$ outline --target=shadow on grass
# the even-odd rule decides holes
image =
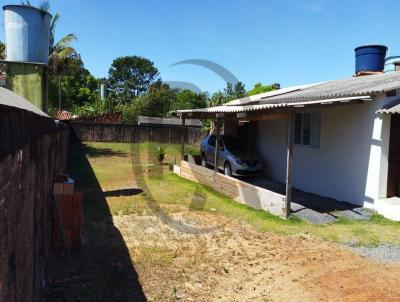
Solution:
[[[141,194],[144,191],[141,189],[136,188],[132,188],[130,189],[123,189],[111,191],[107,191],[103,193],[105,197],[113,197],[128,196],[132,196]]]
[[[69,165],[69,173],[74,178],[77,185],[76,191],[82,191],[84,195],[84,222],[82,251],[69,258],[54,254],[50,261],[49,269],[48,288],[45,301],[147,301],[138,278],[138,275],[132,263],[128,249],[118,229],[114,226],[110,210],[106,202],[105,196],[120,196],[117,194],[128,194],[139,193],[129,189],[118,192],[112,192],[104,193],[85,155],[87,148],[73,139],[71,143]]]
[[[97,157],[118,156],[125,157],[127,156],[126,153],[113,150],[109,148],[95,148],[88,145],[82,144],[81,147],[83,148],[83,152],[88,156],[91,157]]]

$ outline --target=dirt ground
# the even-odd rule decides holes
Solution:
[[[135,187],[138,182],[133,182],[133,174],[129,167],[129,158],[123,154],[111,154],[108,149],[92,149],[100,154],[89,161],[77,146],[73,154],[74,170],[72,174],[84,193],[84,230],[82,251],[69,258],[56,255],[50,260],[49,271],[45,301],[197,301],[353,301],[400,301],[400,265],[373,262],[340,246],[304,233],[291,236],[259,231],[252,225],[242,219],[230,218],[216,210],[200,210],[184,204],[180,197],[171,201],[169,197],[174,190],[162,186],[165,182],[157,184],[165,193],[158,192],[156,196],[151,196],[151,190],[125,189]],[[168,184],[177,186],[180,192],[185,186],[177,182]],[[190,193],[186,198],[195,201],[197,195]],[[213,205],[217,207],[222,200],[217,199]]]
[[[400,301],[400,267],[381,263],[373,263],[337,246],[306,237],[290,237],[258,232],[246,225],[235,221],[229,221],[220,216],[201,212],[183,211],[173,215],[175,221],[198,228],[216,226],[216,229],[205,234],[188,234],[167,225],[154,216],[140,216],[134,215],[113,217],[115,226],[120,230],[135,264],[143,289],[148,301],[331,301]]]

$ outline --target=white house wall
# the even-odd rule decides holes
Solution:
[[[305,191],[361,205],[367,202],[372,204],[378,197],[386,195],[387,175],[387,166],[390,124],[390,115],[379,115],[375,113],[388,99],[382,96],[363,104],[345,105],[321,109],[321,129],[320,148],[312,148],[298,145],[294,145],[294,160],[293,183],[294,187]],[[281,182],[285,182],[286,164],[286,120],[264,121],[259,123],[258,140],[258,148],[264,163],[264,171],[266,175]]]

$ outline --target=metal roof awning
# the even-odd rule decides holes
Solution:
[[[398,99],[396,99],[386,104],[380,109],[376,111],[376,113],[397,114],[395,113],[400,114],[400,98]]]
[[[322,83],[289,93],[270,97],[263,97],[259,104],[266,103],[298,102],[299,102],[323,99],[348,97],[368,95],[375,95],[400,88],[400,72],[395,72],[391,73],[387,73],[349,78]]]
[[[366,95],[364,96],[348,97],[340,98],[324,99],[311,101],[299,102],[293,102],[270,104],[266,104],[248,105],[242,106],[238,105],[234,106],[230,105],[225,105],[207,108],[196,109],[180,110],[177,111],[177,114],[187,116],[195,115],[196,113],[201,114],[213,114],[236,113],[253,112],[262,111],[267,114],[269,110],[276,110],[287,108],[301,108],[313,105],[329,105],[343,103],[347,103],[363,101],[368,101],[372,100],[371,96]]]
[[[209,108],[182,110],[175,111],[177,114],[184,117],[201,118],[208,118],[226,114],[235,114],[249,112],[255,116],[259,110],[263,114],[280,114],[298,108],[311,106],[316,107],[326,105],[337,105],[340,103],[354,103],[372,100],[376,95],[390,91],[400,89],[400,72],[384,73],[373,75],[354,77],[345,79],[307,85],[294,86],[239,99],[227,103],[223,105]],[[388,109],[384,108],[381,111],[387,113]]]

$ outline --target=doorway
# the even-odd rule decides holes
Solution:
[[[388,198],[396,196],[400,198],[400,114],[392,114],[391,120],[389,151],[388,181],[387,194]]]

